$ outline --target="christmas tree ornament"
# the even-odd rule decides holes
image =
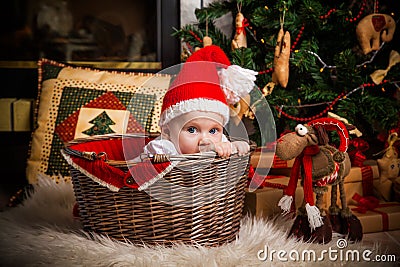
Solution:
[[[206,19],[206,34],[203,38],[203,47],[206,47],[212,45],[212,38],[208,36],[208,16]]]
[[[288,31],[284,32],[283,27],[285,14],[285,10],[284,8],[280,21],[281,26],[277,38],[277,42],[275,47],[274,58],[274,71],[272,75],[272,81],[278,84],[284,88],[286,88],[288,82],[289,76],[289,65],[290,49],[291,49],[290,45],[291,41],[290,38],[290,34]]]
[[[389,42],[392,40],[396,27],[396,23],[394,19],[390,15],[384,14],[375,13],[364,17],[365,18],[361,19],[356,28],[356,33],[359,43],[360,47],[365,55],[373,51],[379,50],[381,42]]]
[[[380,175],[379,178],[379,183],[377,187],[380,195],[384,200],[388,201],[392,201],[392,190],[393,184],[400,175],[400,159],[398,158],[398,154],[395,149],[393,145],[398,139],[398,133],[391,133],[388,138],[388,147],[384,151],[380,152],[385,154],[381,158],[377,160]]]
[[[360,18],[364,11],[366,6],[366,0],[363,0],[362,4],[358,13],[355,17],[351,18],[348,18],[348,17],[345,19],[346,21],[355,22],[360,19]],[[355,3],[354,0],[353,3]]]
[[[270,82],[266,84],[262,90],[262,92],[263,96],[267,96],[271,94],[272,94],[274,88],[276,84],[274,82]]]
[[[195,40],[200,41],[198,42],[203,43],[203,47],[209,46],[212,45],[212,40],[210,36],[208,36],[208,16],[206,19],[206,34],[202,39],[193,32],[190,33],[197,39]],[[200,50],[200,47],[196,46],[194,49],[194,52],[196,52]]]
[[[362,226],[359,220],[351,211],[347,206],[344,185],[344,179],[350,171],[351,165],[347,150],[349,143],[349,137],[346,127],[341,121],[331,118],[320,118],[312,121],[305,125],[300,124],[296,126],[295,131],[284,135],[277,140],[276,151],[276,155],[283,160],[295,159],[293,167],[291,171],[289,183],[283,195],[278,204],[285,214],[292,210],[292,204],[299,178],[301,178],[304,190],[304,206],[299,209],[299,213],[290,231],[289,235],[293,235],[306,241],[325,243],[329,242],[332,238],[332,230],[341,234],[347,235],[350,240],[357,241],[362,240]],[[332,186],[331,204],[329,210],[329,217],[325,216],[321,208],[323,195],[328,185]],[[336,148],[328,144],[329,138],[327,131],[336,131],[340,139],[340,145]],[[337,198],[337,187],[339,186],[340,198],[342,207],[340,209],[336,202]],[[316,193],[316,201],[314,201],[313,193]]]
[[[212,38],[207,35],[205,36],[204,36],[202,41],[203,45],[203,48],[208,46],[212,45]],[[195,52],[196,52],[202,48],[199,47],[195,47]]]
[[[211,45],[212,45],[212,38],[206,35],[205,37],[204,35],[203,42],[203,47],[205,47]]]
[[[247,117],[251,116],[249,112],[250,108],[250,96],[251,95],[247,94],[239,100],[239,102],[234,105],[232,103],[230,106],[230,113],[231,119],[234,123],[237,126],[243,118],[243,117]]]
[[[277,43],[275,48],[274,65],[274,70],[272,76],[272,81],[278,84],[284,88],[286,88],[288,82],[289,76],[289,68],[290,46],[290,34],[287,30],[284,34],[284,31],[282,27],[278,34]]]
[[[233,50],[244,47],[246,48],[247,46],[246,30],[245,28],[250,25],[249,24],[247,20],[241,12],[241,6],[239,7],[238,5],[238,12],[235,19],[235,23],[236,31],[231,46],[232,50]]]
[[[182,46],[180,58],[182,62],[185,62],[187,59],[191,54],[191,49],[189,47],[188,43],[184,42],[182,42]]]
[[[355,137],[360,137],[362,136],[362,132],[353,125],[349,123],[347,119],[340,116],[332,112],[328,112],[328,118],[333,118],[338,120],[344,123],[348,129],[349,133],[350,134],[357,136]],[[352,129],[349,130],[349,128],[350,128]]]
[[[333,13],[337,11],[336,8],[333,8],[329,10],[325,15],[321,15],[319,18],[322,20],[329,18],[329,16]]]
[[[389,63],[387,68],[383,70],[377,70],[373,72],[370,76],[372,80],[375,84],[380,84],[383,80],[391,68],[398,63],[400,63],[400,55],[397,51],[393,50],[392,50],[389,56]]]
[[[296,47],[304,31],[305,26],[303,25],[305,24],[303,24],[299,31],[299,32],[296,38],[291,47],[291,53],[294,49],[295,50]]]

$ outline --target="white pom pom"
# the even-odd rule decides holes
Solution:
[[[311,205],[307,203],[305,207],[306,207],[306,210],[308,218],[309,223],[312,230],[314,230],[319,227],[323,225],[323,220],[320,214],[320,210],[315,206],[311,206]]]
[[[228,104],[234,104],[239,102],[240,98],[248,94],[254,88],[257,72],[252,70],[243,68],[237,65],[232,65],[226,68],[223,68],[218,72],[219,74],[221,86],[226,96]]]
[[[291,205],[293,200],[293,197],[291,196],[285,195],[279,200],[278,205],[283,210],[283,214],[285,214],[289,213],[291,209]]]

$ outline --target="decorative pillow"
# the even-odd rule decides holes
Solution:
[[[162,102],[162,98],[168,88],[171,77],[167,75],[98,70],[89,68],[69,66],[51,60],[43,59],[38,62],[39,80],[39,86],[35,117],[36,126],[32,136],[31,148],[27,166],[27,178],[30,183],[36,183],[38,174],[43,173],[52,177],[56,180],[61,178],[69,180],[69,169],[68,165],[61,155],[60,150],[65,143],[76,138],[113,133],[117,134],[128,133],[159,132],[158,124]]]

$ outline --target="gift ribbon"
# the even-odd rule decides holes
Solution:
[[[350,146],[354,147],[354,149],[348,152],[349,156],[351,160],[352,166],[362,167],[364,162],[366,159],[366,157],[363,152],[367,151],[369,148],[369,144],[364,140],[360,138],[355,138],[350,141]]]
[[[261,188],[267,187],[279,189],[284,189],[288,186],[281,184],[277,183],[273,183],[266,181],[277,178],[283,178],[287,176],[277,175],[272,175],[262,176],[255,172],[254,168],[251,166],[249,167],[248,180],[248,185],[249,187],[250,183],[254,185],[254,184],[258,185],[259,190]]]
[[[288,168],[288,164],[286,160],[283,160],[278,157],[279,156],[274,155],[273,164],[273,168]]]
[[[383,70],[377,70],[370,75],[370,76],[372,80],[375,84],[379,84],[382,82],[390,68],[400,62],[400,55],[397,51],[393,50],[392,50],[389,57],[389,64],[387,68]]]
[[[368,196],[364,197],[359,195],[360,194],[355,193],[352,198],[354,200],[358,203],[357,208],[354,208],[351,210],[364,214],[368,211],[374,212],[380,214],[382,217],[382,225],[383,229],[381,230],[385,231],[389,230],[389,217],[387,213],[383,211],[377,210],[377,208],[389,207],[396,206],[400,205],[400,204],[391,203],[381,204],[380,204],[378,199],[376,197],[372,196]]]
[[[379,204],[379,201],[376,197],[372,196],[363,197],[356,193],[355,193],[352,198],[354,200],[358,203],[358,207],[351,210],[356,211],[364,214],[368,211],[371,211],[380,214],[382,217],[382,223],[383,231],[387,231],[389,227],[389,221],[388,214],[384,212],[375,209],[384,206],[384,204]]]
[[[372,167],[370,166],[363,166],[365,167],[361,167],[362,181],[363,195],[366,196],[372,196],[373,194],[373,176]]]
[[[379,199],[373,196],[366,196],[364,197],[360,195],[357,193],[355,193],[352,198],[354,200],[358,203],[357,206],[357,208],[353,208],[352,210],[365,214],[368,210],[370,211],[374,211],[375,209],[379,207]]]
[[[241,27],[237,27],[236,29],[236,33],[238,34],[243,33],[245,36],[246,34],[245,27],[248,27],[250,25],[247,19],[245,17],[242,22],[242,26]]]

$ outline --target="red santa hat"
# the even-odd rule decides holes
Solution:
[[[251,91],[254,87],[254,82],[256,78],[257,72],[242,68],[236,65],[232,65],[226,55],[220,47],[214,45],[210,45],[203,48],[192,54],[188,59],[164,96],[159,125],[164,126],[173,119],[191,111],[196,111],[213,112],[221,115],[223,120],[223,126],[229,121],[229,104],[237,103],[240,99]]]

